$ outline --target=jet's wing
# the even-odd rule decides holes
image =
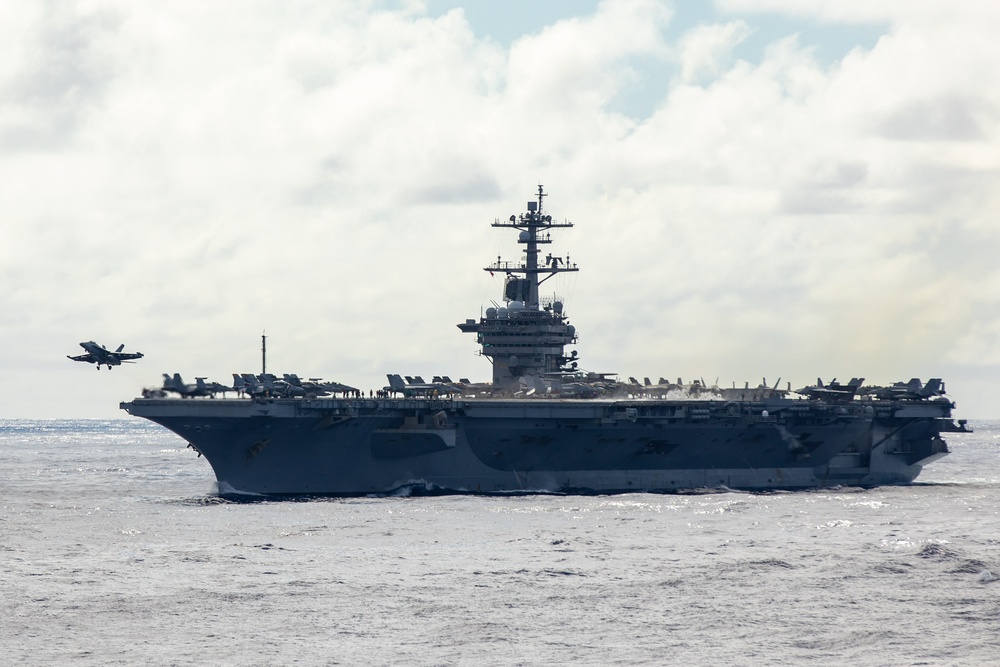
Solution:
[[[124,361],[143,358],[143,354],[138,352],[134,353],[128,353],[116,352],[111,355],[119,361]]]
[[[95,357],[90,353],[74,356],[67,355],[67,359],[68,358],[74,361],[78,361],[92,363],[96,361]]]

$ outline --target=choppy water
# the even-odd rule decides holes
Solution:
[[[761,494],[371,498],[238,503],[215,498],[212,470],[175,436],[143,421],[0,421],[0,665],[104,665],[629,664],[798,665],[805,663],[875,665],[1000,665],[1000,422],[975,423],[976,433],[948,438],[954,454],[928,468],[914,487]]]

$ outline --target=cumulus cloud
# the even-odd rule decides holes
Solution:
[[[732,59],[732,49],[746,38],[750,31],[747,25],[742,21],[735,21],[720,25],[708,25],[700,26],[688,32],[679,44],[681,67],[680,79],[683,84],[698,84],[714,78],[730,66]]]
[[[59,150],[72,141],[79,126],[103,99],[114,76],[115,62],[104,49],[105,42],[117,27],[120,17],[112,10],[85,12],[70,4],[40,3],[7,8],[4,32],[5,44],[12,45],[0,70],[0,149],[8,153],[37,150]]]
[[[995,266],[1000,89],[995,80],[997,14],[970,4],[941,12],[935,3],[772,3],[767,11],[815,22],[879,21],[888,27],[874,46],[825,63],[794,33],[774,41],[755,62],[735,58],[732,50],[766,18],[756,3],[720,2],[723,19],[669,38],[673,8],[656,0],[613,2],[541,27],[506,46],[476,36],[461,8],[434,17],[417,4],[399,6],[303,0],[239,10],[224,2],[145,5],[106,0],[0,7],[0,33],[11,56],[0,63],[0,226],[0,274],[10,288],[0,298],[1,344],[24,353],[5,362],[4,416],[103,416],[165,371],[224,379],[259,366],[260,331],[267,329],[275,371],[333,377],[362,387],[381,387],[386,373],[488,377],[473,341],[454,327],[500,296],[497,282],[481,269],[498,255],[517,260],[516,244],[488,223],[520,210],[540,182],[550,190],[549,212],[579,224],[557,237],[557,253],[569,250],[583,271],[558,289],[580,333],[582,366],[632,375],[810,382],[818,375],[864,375],[877,382],[944,374],[954,395],[977,416],[990,417],[1000,366],[995,354],[1000,308],[1000,271]],[[146,352],[141,364],[98,377],[63,357],[90,338]],[[614,103],[643,76],[664,76],[671,84],[643,119],[621,114]],[[54,409],[35,399],[50,386],[79,386],[85,394]],[[661,64],[658,72],[635,67],[637,58]]]

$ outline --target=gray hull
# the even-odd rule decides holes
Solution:
[[[180,435],[212,465],[222,493],[355,495],[389,493],[407,485],[472,493],[673,491],[717,487],[744,489],[792,489],[845,485],[868,486],[910,483],[925,465],[948,452],[940,433],[965,429],[950,420],[951,403],[943,401],[856,401],[844,404],[778,398],[758,403],[712,401],[496,399],[445,400],[431,399],[350,400],[346,399],[135,399],[120,406],[131,414],[149,419]]]

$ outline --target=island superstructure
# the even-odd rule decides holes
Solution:
[[[401,488],[475,493],[672,491],[704,488],[789,489],[841,485],[905,484],[914,480],[924,466],[949,452],[940,434],[967,430],[964,421],[952,421],[953,406],[939,379],[865,388],[858,377],[845,385],[821,382],[794,392],[766,386],[721,389],[700,383],[628,381],[581,370],[576,351],[565,351],[579,339],[558,295],[542,296],[542,285],[557,274],[579,270],[569,257],[550,253],[553,229],[573,227],[569,221],[557,222],[544,209],[545,190],[541,186],[525,212],[494,221],[493,227],[514,229],[524,257],[516,263],[499,258],[484,269],[504,276],[501,298],[480,317],[457,325],[463,332],[475,334],[481,354],[492,363],[492,383],[477,383],[438,376],[430,382],[388,373],[389,385],[372,397],[339,383],[301,382],[294,374],[281,379],[243,375],[240,398],[169,397],[159,390],[120,405],[127,412],[153,421],[180,435],[212,465],[221,493],[351,495],[393,492]]]
[[[496,391],[517,392],[526,378],[557,377],[560,373],[577,368],[576,358],[564,356],[565,346],[577,342],[575,328],[563,313],[563,304],[556,296],[543,300],[540,296],[540,285],[556,274],[579,271],[577,266],[565,258],[548,253],[540,262],[541,248],[552,243],[550,229],[573,227],[571,222],[557,222],[543,212],[544,189],[540,184],[536,201],[528,202],[526,213],[510,216],[509,220],[496,220],[492,226],[519,230],[518,243],[523,246],[524,261],[518,262],[505,261],[498,257],[497,261],[484,269],[492,274],[501,273],[506,276],[502,298],[505,306],[490,307],[479,321],[470,320],[458,325],[463,332],[476,333],[482,352],[493,364],[493,386]]]

